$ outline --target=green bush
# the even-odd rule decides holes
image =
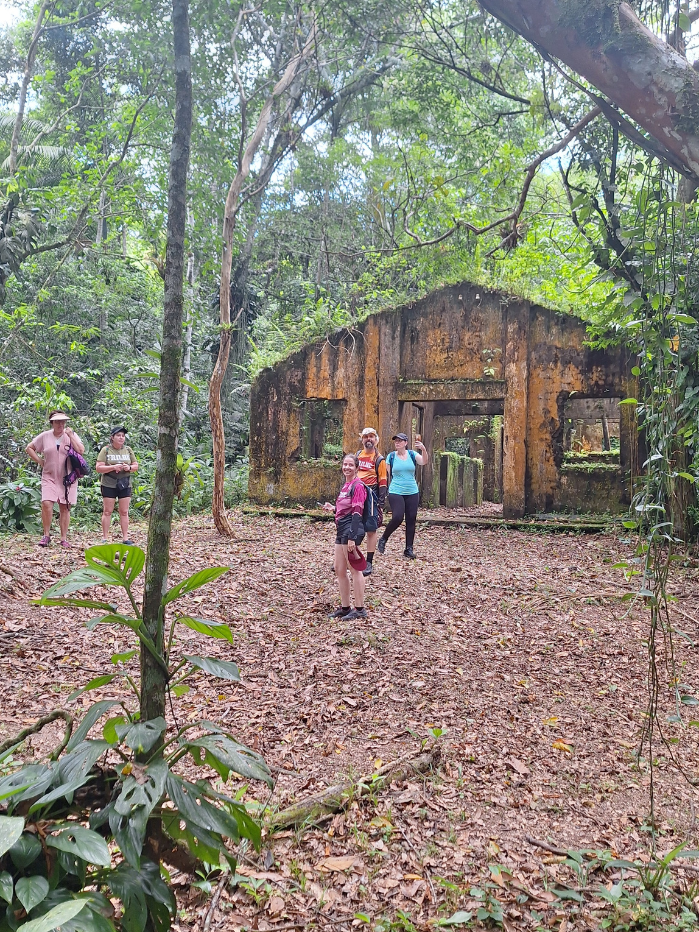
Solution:
[[[41,503],[40,480],[28,480],[24,479],[6,483],[0,487],[0,529],[14,532],[18,531],[35,532],[40,529],[40,517]]]

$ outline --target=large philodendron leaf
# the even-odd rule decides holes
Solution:
[[[240,838],[238,822],[226,811],[214,805],[206,799],[205,795],[197,786],[170,772],[166,780],[166,790],[172,802],[182,815],[196,835],[197,825],[208,831],[236,841]]]
[[[163,599],[163,606],[213,581],[229,571],[230,567],[211,567],[200,571],[183,580],[167,591]]]
[[[66,748],[66,752],[70,752],[87,737],[90,730],[106,711],[115,705],[119,704],[118,700],[100,700],[90,707],[72,736]]]
[[[120,584],[127,588],[142,571],[145,563],[145,553],[140,547],[133,545],[113,544],[111,545],[100,545],[89,548],[85,551],[85,559],[89,566],[114,573],[120,580]]]
[[[60,759],[56,768],[52,789],[33,803],[30,814],[62,797],[69,797],[90,778],[90,771],[99,758],[111,747],[108,742],[99,740],[87,740],[77,745],[71,752]]]
[[[120,795],[112,805],[109,814],[109,824],[124,857],[133,867],[139,867],[148,819],[163,795],[168,768],[167,763],[161,758],[144,768],[134,764],[134,771],[126,778]]]
[[[202,764],[202,754],[205,762],[219,773],[224,781],[228,779],[229,773],[233,772],[245,778],[260,780],[271,787],[273,783],[271,773],[264,760],[260,755],[225,734],[215,733],[192,739],[183,738],[179,741],[186,747],[197,762]]]
[[[14,845],[21,836],[24,826],[24,819],[21,817],[16,817],[0,816],[0,858]]]
[[[212,864],[218,864],[221,853],[231,861],[232,855],[226,848],[225,844],[219,835],[209,832],[201,826],[184,818],[178,810],[168,809],[162,809],[162,822],[165,832],[175,841],[184,841],[194,857],[201,861]]]
[[[214,658],[189,655],[184,655],[184,659],[186,660],[198,669],[222,679],[236,682],[240,681],[239,669],[236,664],[230,661],[225,661]]]
[[[77,916],[86,905],[85,901],[71,900],[54,906],[49,912],[38,918],[23,924],[18,928],[18,932],[52,932],[62,926],[70,920]]]
[[[120,739],[125,742],[127,746],[138,753],[148,752],[157,742],[167,727],[165,718],[159,717],[154,719],[130,724],[118,725],[115,730]]]
[[[233,643],[233,635],[231,629],[225,623],[213,622],[185,615],[180,615],[176,617],[176,621],[201,634]]]
[[[41,599],[36,600],[36,604],[52,604],[54,600],[67,596],[74,592],[100,585],[123,585],[123,581],[117,577],[112,572],[94,567],[85,567],[72,572],[45,591]]]
[[[108,867],[111,863],[111,856],[107,845],[103,838],[96,832],[82,826],[70,824],[71,825],[58,826],[46,839],[46,844],[79,858],[89,864],[97,866]]]
[[[45,877],[38,875],[32,875],[18,879],[15,885],[15,894],[27,913],[44,900],[49,891],[49,884]]]

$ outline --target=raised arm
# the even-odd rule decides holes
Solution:
[[[422,466],[426,465],[429,461],[429,455],[427,450],[424,445],[421,441],[416,440],[414,445],[417,452],[416,453],[416,461],[418,465]]]

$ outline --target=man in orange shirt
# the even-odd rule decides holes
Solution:
[[[387,490],[387,469],[385,460],[378,451],[378,434],[374,428],[367,427],[362,431],[361,438],[363,449],[358,452],[359,463],[357,475],[372,495],[372,500],[369,504],[369,513],[364,523],[366,533],[367,553],[367,566],[363,573],[366,577],[373,572],[373,559],[376,548],[377,531],[383,522],[383,511]]]

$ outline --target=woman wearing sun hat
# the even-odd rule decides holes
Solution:
[[[30,442],[26,448],[27,453],[32,460],[42,467],[41,488],[41,513],[43,533],[39,546],[48,547],[51,540],[50,533],[54,504],[59,503],[59,524],[62,547],[69,547],[67,536],[70,519],[70,507],[77,502],[78,483],[74,482],[66,488],[63,482],[66,471],[66,458],[71,445],[81,456],[84,452],[84,445],[78,436],[67,424],[70,416],[56,409],[49,414],[49,419],[52,429],[41,433]]]
[[[110,443],[102,448],[97,458],[96,469],[101,475],[101,491],[103,499],[102,530],[103,543],[107,542],[114,505],[118,499],[119,519],[124,544],[133,545],[129,537],[129,508],[132,491],[131,486],[131,474],[138,469],[138,463],[132,449],[126,445],[126,427],[118,424],[110,430]]]

